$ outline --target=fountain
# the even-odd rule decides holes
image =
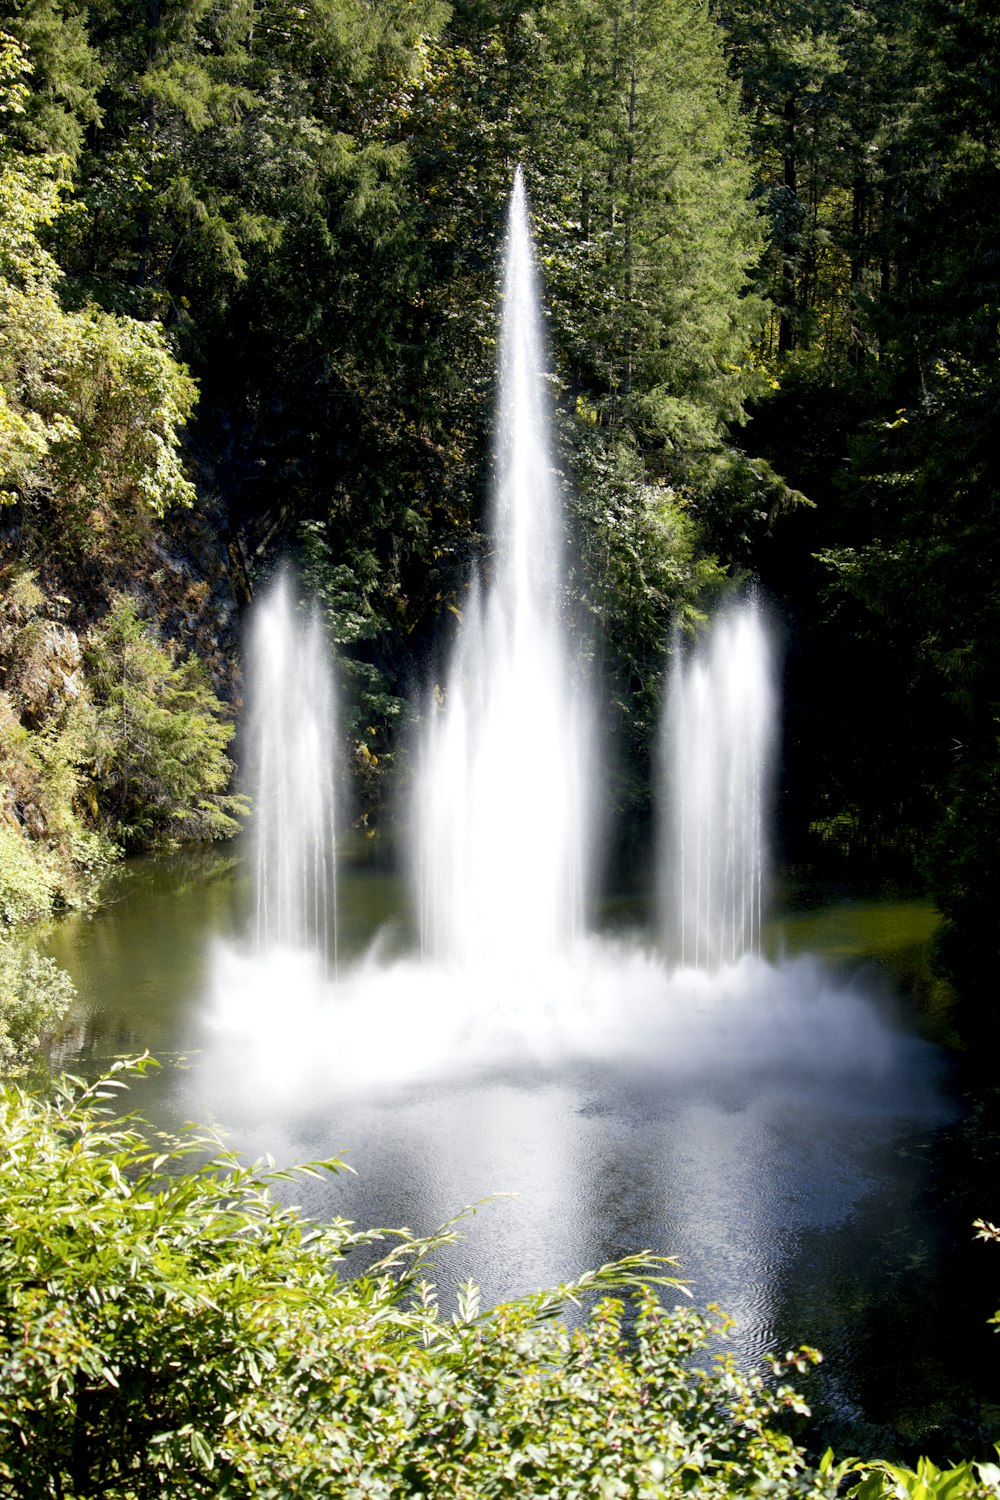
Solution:
[[[249,647],[247,743],[249,747],[249,783],[253,795],[255,944],[258,954],[279,950],[313,950],[336,971],[336,901],[333,757],[335,741],[333,693],[327,645],[317,610],[304,619],[296,607],[290,575],[284,570],[255,609]]]
[[[492,556],[470,588],[439,708],[429,709],[416,783],[413,905],[421,912],[421,942],[408,952],[357,918],[378,885],[381,919],[396,887],[372,870],[342,879],[342,948],[362,924],[369,947],[342,953],[338,977],[324,972],[332,891],[331,696],[318,624],[295,610],[287,579],[255,606],[248,679],[252,707],[246,731],[256,774],[256,907],[245,935],[214,939],[210,1006],[176,1044],[197,1052],[191,1071],[175,1075],[177,1114],[220,1120],[250,1157],[271,1152],[282,1164],[349,1148],[360,1178],[302,1179],[309,1213],[428,1230],[462,1203],[511,1188],[518,1199],[464,1224],[464,1244],[440,1252],[443,1286],[475,1273],[492,1301],[648,1244],[679,1254],[699,1300],[715,1296],[741,1320],[733,1349],[751,1364],[801,1338],[843,1338],[838,1282],[857,1306],[846,1254],[880,1269],[871,1304],[884,1300],[885,1245],[899,1247],[902,1285],[922,1229],[897,1175],[925,1156],[897,1146],[935,1117],[933,1060],[886,1019],[866,988],[806,956],[771,962],[765,937],[767,807],[776,710],[774,671],[761,609],[754,602],[730,605],[694,651],[676,655],[662,730],[662,768],[673,793],[662,831],[661,945],[643,931],[613,936],[584,929],[583,898],[588,851],[586,715],[572,686],[571,653],[561,625],[562,525],[548,439],[540,325],[523,184],[517,181],[507,240]],[[820,1320],[787,1311],[799,1293]]]
[[[492,575],[484,588],[472,581],[440,709],[432,701],[419,770],[416,810],[418,895],[422,949],[427,957],[463,966],[531,968],[567,950],[581,927],[587,837],[583,793],[583,712],[572,687],[568,650],[561,623],[562,547],[560,498],[551,454],[542,326],[524,182],[518,169],[511,201],[505,250],[494,495]]]
[[[768,867],[765,833],[773,768],[777,701],[770,645],[759,603],[754,598],[724,610],[701,645],[689,656],[676,647],[660,734],[660,772],[664,795],[659,866],[661,923],[671,953],[682,966],[716,970],[725,963],[734,964],[746,953],[761,953]]]
[[[324,964],[336,945],[326,924],[333,904],[332,699],[319,621],[294,612],[287,578],[260,603],[250,645],[250,742],[256,774],[256,953],[220,944],[215,969],[213,1021],[247,1045],[235,1066],[241,1083],[252,1068],[260,1089],[284,1089],[302,1097],[496,1072],[511,1064],[557,1068],[580,1060],[682,1077],[745,1078],[783,1068],[843,1075],[884,1072],[896,1054],[895,1038],[865,997],[847,992],[809,958],[770,964],[764,952],[767,820],[777,707],[774,671],[762,609],[754,600],[729,605],[694,652],[676,651],[661,735],[661,773],[666,789],[660,844],[660,928],[668,959],[642,935],[613,938],[585,929],[584,900],[589,849],[589,714],[577,687],[560,609],[564,566],[560,496],[551,453],[540,307],[523,180],[517,173],[505,246],[491,557],[470,584],[444,686],[428,703],[414,794],[413,903],[419,914],[419,953],[387,958],[379,936],[332,981]]]

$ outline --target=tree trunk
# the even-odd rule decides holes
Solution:
[[[779,354],[792,351],[796,345],[796,316],[799,237],[793,228],[793,210],[798,201],[798,182],[796,138],[797,106],[794,96],[789,96],[785,103],[783,114],[786,126],[783,156],[783,185],[785,190],[786,220],[781,245],[781,285],[778,348]]]

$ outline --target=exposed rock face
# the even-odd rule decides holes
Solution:
[[[6,694],[9,708],[26,727],[36,729],[61,718],[65,709],[79,698],[81,691],[82,648],[77,633],[60,618],[66,600],[45,595],[31,572],[15,568],[0,572],[0,687]]]
[[[208,666],[215,695],[239,706],[239,591],[234,591],[231,546],[202,508],[173,513],[160,523],[151,518],[127,531],[89,536],[86,546],[60,545],[58,536],[28,522],[16,505],[0,511],[0,924],[31,918],[57,904],[83,900],[97,873],[117,855],[117,811],[101,802],[105,789],[100,690],[95,685],[95,656],[104,622],[126,594],[174,663],[193,655]],[[229,828],[226,797],[213,781],[184,828]],[[222,709],[205,703],[208,716]]]
[[[84,694],[82,645],[76,631],[55,616],[65,601],[45,596],[30,571],[14,568],[0,574],[0,821],[33,841],[46,841],[53,833],[53,819],[61,827],[59,809],[67,794],[61,769],[70,765],[65,756],[53,754],[54,738],[63,734]]]
[[[22,722],[36,729],[46,721],[59,718],[65,708],[79,697],[81,690],[80,672],[82,653],[78,636],[69,627],[49,619],[37,619],[23,627],[15,640],[12,660],[7,663],[7,688],[20,710]]]
[[[238,678],[239,614],[224,549],[208,527],[197,518],[186,514],[161,531],[152,543],[153,567],[142,587],[163,637],[197,656],[209,667],[216,690],[225,698],[233,699]]]
[[[176,509],[159,522],[150,517],[125,532],[95,534],[85,552],[42,546],[13,505],[0,513],[0,686],[13,687],[13,679],[4,675],[4,662],[11,664],[10,632],[15,626],[43,620],[75,630],[81,639],[103,618],[116,596],[126,593],[136,599],[143,618],[155,625],[161,639],[180,654],[191,652],[208,665],[217,693],[230,700],[239,698],[239,613],[248,593],[242,556],[231,540],[221,512],[206,504],[188,510]],[[54,692],[73,691],[73,671],[66,651],[72,648],[51,638],[38,649],[59,661],[67,676],[64,684],[56,671],[49,686]],[[28,696],[41,710],[45,691],[41,680]]]

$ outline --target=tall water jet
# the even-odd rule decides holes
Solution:
[[[681,965],[713,970],[736,961],[746,952],[760,952],[768,872],[767,830],[776,735],[777,699],[771,643],[758,603],[752,599],[727,609],[691,655],[678,650],[670,677],[661,732],[661,773],[664,801],[660,859],[662,920],[672,958]]]
[[[334,695],[326,640],[318,612],[300,613],[288,573],[284,571],[254,610],[248,650],[248,782],[253,798],[255,932],[258,951],[288,949],[317,951],[323,962],[336,967],[335,834],[333,760],[335,741]]]
[[[585,839],[582,811],[582,717],[572,691],[568,649],[560,619],[563,572],[562,510],[551,453],[543,330],[526,192],[518,169],[510,205],[504,261],[494,492],[491,519],[493,546],[491,575],[485,590],[472,583],[441,706],[432,705],[420,762],[417,795],[417,872],[423,952],[462,965],[520,968],[564,951],[581,924]]]

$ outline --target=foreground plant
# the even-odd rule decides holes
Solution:
[[[687,1306],[665,1309],[653,1287],[676,1287],[660,1258],[637,1254],[560,1287],[482,1312],[474,1285],[462,1287],[454,1315],[443,1316],[426,1273],[428,1255],[455,1237],[454,1223],[423,1240],[406,1230],[358,1232],[344,1219],[320,1227],[271,1199],[272,1186],[341,1169],[333,1159],[285,1172],[241,1165],[206,1136],[166,1137],[130,1117],[115,1117],[113,1102],[140,1059],[88,1087],[67,1079],[47,1103],[12,1088],[0,1095],[0,1493],[17,1497],[282,1497],[513,1496],[661,1497],[679,1495],[832,1496],[849,1471],[828,1459],[815,1470],[778,1426],[785,1413],[806,1411],[790,1387],[743,1374],[724,1353],[697,1364],[726,1325]],[[388,1253],[352,1281],[341,1276],[345,1255],[381,1240]],[[601,1299],[571,1328],[560,1314],[596,1293]],[[622,1303],[601,1294],[627,1290],[633,1315],[626,1333]],[[792,1362],[802,1370],[815,1356],[806,1351]]]

